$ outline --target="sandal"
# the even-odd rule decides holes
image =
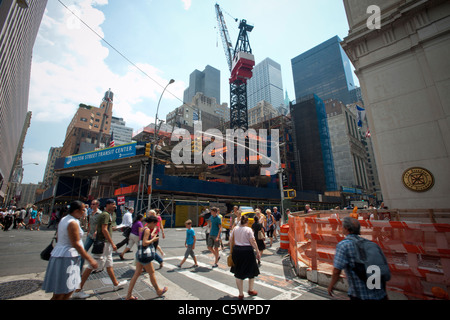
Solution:
[[[162,294],[158,294],[159,297],[163,296],[168,290],[168,287],[164,287],[161,293]]]
[[[128,300],[137,300],[139,299],[135,296],[130,296],[132,297],[125,299]]]

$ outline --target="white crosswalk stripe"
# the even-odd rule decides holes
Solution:
[[[215,289],[234,296],[238,296],[239,292],[236,287],[232,287],[223,283],[219,282],[207,277],[202,276],[196,273],[192,272],[188,269],[181,269],[174,265],[164,262],[164,266],[169,268],[183,275],[204,285],[206,285]],[[254,300],[262,300],[262,298],[257,297],[253,297]],[[199,262],[199,266],[210,266]]]
[[[206,259],[210,260],[208,256],[197,256],[198,263],[199,267],[211,269],[211,271],[201,275],[191,267],[192,263],[188,261],[182,269],[176,265],[184,258],[180,256],[164,258],[164,267],[167,271],[166,276],[173,272],[195,281],[200,285],[204,285],[229,295],[237,297],[239,293],[235,283],[234,275],[228,270],[220,268],[212,268],[211,261],[205,262],[199,260]],[[300,298],[307,290],[315,287],[315,285],[309,286],[295,281],[291,281],[291,285],[287,285],[280,287],[273,283],[261,280],[257,277],[255,280],[255,286],[264,287],[264,292],[270,292],[271,296],[263,296],[260,291],[259,295],[251,298],[254,300],[292,300]],[[274,279],[275,282],[286,284],[286,278],[280,275],[270,272],[260,270],[261,275],[266,275],[265,279]],[[266,263],[266,267],[273,267],[279,272],[281,271],[277,265]],[[220,275],[221,281],[213,279],[214,275]],[[223,276],[226,276],[225,281]]]

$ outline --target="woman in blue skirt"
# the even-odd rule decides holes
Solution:
[[[79,219],[84,215],[84,204],[80,201],[75,201],[70,204],[69,213],[62,218],[58,226],[57,238],[57,242],[51,254],[44,281],[42,288],[46,293],[53,292],[52,300],[68,300],[74,291],[78,288],[81,281],[80,268],[81,257],[91,265],[93,269],[97,268],[97,261],[85,251],[82,240],[83,232],[81,228]]]

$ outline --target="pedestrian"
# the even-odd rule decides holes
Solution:
[[[3,225],[4,231],[8,231],[11,226],[13,223],[13,218],[10,210],[8,210],[4,212],[3,221]]]
[[[267,224],[266,218],[264,214],[262,214],[261,210],[258,208],[256,208],[255,211],[256,216],[258,216],[259,220],[259,221],[264,229],[267,230],[267,227],[266,222]]]
[[[161,211],[158,207],[157,209],[155,209],[157,219],[158,219],[157,227],[157,232],[158,238],[160,233],[161,232],[163,240],[164,238],[165,240],[165,234],[163,222],[161,215]],[[156,245],[162,256],[164,253],[160,246],[159,245],[159,241],[160,240],[156,241]]]
[[[206,209],[204,215],[204,219],[203,223],[205,224],[206,223],[205,233],[205,237],[206,245],[208,244],[208,240],[210,232],[211,227],[210,222],[211,217],[211,213],[209,209]],[[203,229],[203,225],[202,223],[202,227]]]
[[[85,207],[84,214],[81,220],[80,219],[82,229],[85,231],[88,231],[89,229],[89,210],[90,212],[89,204],[85,203]]]
[[[117,249],[119,249],[123,246],[127,244],[129,240],[131,228],[133,224],[133,219],[132,214],[133,216],[134,209],[130,207],[131,208],[127,208],[125,214],[124,214],[122,219],[122,223],[115,228],[121,231],[122,231],[124,238],[124,240],[123,240],[117,244],[116,245]]]
[[[5,210],[4,208],[0,208],[0,226],[4,231],[4,224],[3,226],[4,220],[4,216]]]
[[[140,214],[138,214],[134,220],[132,224],[132,225],[127,246],[124,250],[120,255],[120,259],[124,261],[124,254],[129,251],[130,251],[134,244],[138,245],[139,243],[139,235],[141,234],[144,227],[142,222],[144,218],[144,215]]]
[[[275,228],[275,220],[273,215],[272,214],[270,209],[268,209],[266,210],[267,222],[267,235],[269,239],[270,243],[270,247],[272,246],[273,242],[273,235]]]
[[[353,269],[356,261],[357,249],[354,241],[358,239],[360,234],[360,224],[358,220],[350,217],[344,217],[342,226],[343,228],[343,232],[346,238],[337,244],[334,262],[334,267],[331,281],[328,287],[328,292],[331,297],[332,295],[334,286],[339,279],[342,270],[345,270],[346,276],[348,280],[348,294],[351,300],[386,300],[387,298],[385,287],[385,283],[382,284],[380,289],[369,289],[366,283],[360,279]]]
[[[195,231],[192,227],[192,220],[187,220],[185,223],[186,229],[187,227],[186,234],[185,247],[187,248],[183,259],[177,267],[181,268],[183,263],[185,262],[189,255],[191,256],[194,261],[194,267],[198,267],[198,265],[196,257],[194,252],[196,240]]]
[[[55,226],[56,229],[57,222],[56,209],[53,209],[51,214],[50,221],[48,224],[47,229],[49,229],[52,225],[56,225]]]
[[[114,199],[106,200],[105,210],[99,216],[97,221],[96,236],[96,241],[104,242],[103,252],[100,254],[93,254],[94,259],[98,262],[98,267],[94,268],[90,264],[85,270],[82,275],[80,287],[73,295],[74,298],[86,298],[90,296],[82,291],[84,285],[92,271],[96,270],[100,271],[106,268],[108,274],[113,284],[114,290],[116,290],[126,285],[127,281],[125,280],[119,282],[116,278],[113,268],[113,260],[112,253],[117,250],[117,249],[112,239],[112,231],[115,226],[115,219],[116,203]]]
[[[311,209],[309,204],[306,204],[305,207],[305,213],[310,213],[314,211]]]
[[[257,245],[260,252],[261,258],[263,253],[263,252],[266,248],[265,241],[265,230],[259,220],[258,216],[254,216],[254,222],[252,226],[252,228]],[[258,259],[258,265],[262,264],[261,263],[261,259]]]
[[[37,211],[36,220],[36,230],[39,231],[40,229],[41,222],[42,220],[43,212],[43,208],[40,208],[38,212]]]
[[[225,240],[228,241],[229,241],[229,236],[231,231],[235,226],[235,221],[238,214],[239,207],[235,205],[233,208],[233,209],[228,216],[228,218],[226,214],[226,219],[229,219],[229,228],[225,230]]]
[[[142,262],[138,260],[138,251],[136,254],[136,269],[134,274],[129,284],[127,296],[126,300],[137,300],[137,297],[132,295],[133,289],[137,280],[141,274],[143,268],[149,274],[150,280],[158,296],[162,296],[169,289],[166,287],[160,289],[157,282],[154,268],[152,262]],[[155,229],[158,221],[156,217],[151,215],[145,219],[146,226],[143,230],[142,235],[141,233],[142,245],[145,247],[152,245],[157,240],[158,236],[152,236],[151,229]]]
[[[211,215],[210,211],[207,207],[202,214],[199,216],[203,217],[203,220],[201,225],[202,229],[203,227],[208,225],[208,221]]]
[[[160,221],[158,218],[158,217],[155,210],[150,210],[148,214],[147,213],[147,217],[154,216],[157,220],[157,224],[152,228],[150,228],[152,236],[152,237],[156,237],[156,239],[153,243],[155,250],[159,250],[162,256],[164,254],[162,250],[159,245],[159,230],[157,225]],[[160,270],[163,266],[163,260],[161,256],[156,252],[155,253],[155,259],[160,265]]]
[[[335,219],[335,220],[339,219],[339,215],[338,215],[337,211],[340,210],[339,206],[338,206],[336,207],[335,207],[333,212],[330,216],[330,219]],[[331,226],[332,231],[336,231],[338,228],[338,224],[336,223],[332,223]]]
[[[79,220],[83,214],[84,204],[80,201],[73,201],[70,205],[69,214],[62,219],[59,225],[57,233],[57,241],[50,258],[47,268],[42,288],[46,293],[53,292],[52,300],[68,300],[81,281],[80,274],[80,257],[88,261],[92,268],[97,268],[97,261],[84,250],[82,240],[83,230],[81,229]]]
[[[18,220],[20,212],[20,209],[15,207],[13,207],[13,229],[17,229]]]
[[[277,241],[277,235],[280,231],[281,224],[280,226],[281,220],[281,214],[278,210],[277,207],[274,207],[273,210],[273,216],[275,220],[274,236],[274,240]]]
[[[99,217],[102,212],[99,208],[100,203],[98,199],[95,199],[91,201],[91,212],[89,216],[88,223],[88,229],[89,231],[84,242],[84,249],[88,252],[91,247],[93,244],[96,237],[97,231],[97,222]],[[84,260],[82,257],[81,262],[80,270],[83,271]]]
[[[244,298],[243,283],[245,279],[249,278],[248,294],[251,296],[256,296],[258,292],[254,290],[254,278],[260,274],[257,262],[261,257],[261,254],[259,250],[255,239],[253,230],[248,225],[248,219],[247,215],[242,216],[239,224],[232,231],[231,240],[234,244],[232,255],[233,265],[230,271],[234,274],[239,292],[239,299],[241,300]],[[256,257],[254,252],[254,251],[256,251]]]
[[[218,267],[218,262],[220,258],[219,253],[219,247],[221,243],[220,240],[222,228],[221,218],[219,215],[219,211],[217,207],[213,207],[211,210],[211,217],[209,222],[211,227],[210,233],[208,238],[208,242],[207,246],[209,251],[213,253],[215,261],[214,260],[213,268]]]
[[[26,227],[26,228],[32,231],[33,229],[33,227],[36,222],[37,210],[36,210],[37,208],[34,204],[31,209],[30,216],[29,221],[28,219],[28,223]]]

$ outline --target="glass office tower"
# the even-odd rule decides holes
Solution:
[[[303,97],[309,94],[317,94],[322,100],[333,99],[341,100],[344,104],[349,104],[355,102],[355,94],[349,92],[357,88],[354,84],[350,62],[340,44],[341,40],[337,35],[319,45],[292,59],[291,62],[292,66],[296,99]]]
[[[196,70],[190,74],[189,87],[185,90],[184,95],[184,103],[190,103],[194,97],[199,92],[210,98],[215,98],[217,104],[221,104],[220,97],[220,71],[211,66],[207,65],[203,71]]]
[[[247,92],[248,104],[248,109],[254,108],[257,104],[263,100],[268,102],[276,109],[283,105],[284,105],[283,94],[283,87],[281,69],[281,65],[269,58],[267,58],[256,65],[253,71],[253,77],[248,82]]]

